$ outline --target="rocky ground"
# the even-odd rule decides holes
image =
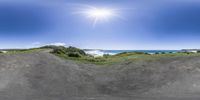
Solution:
[[[0,55],[0,100],[200,100],[200,57],[181,57],[162,59],[154,61],[145,61],[129,62],[118,64],[106,66],[99,66],[91,64],[83,64],[77,63],[70,61],[63,60],[53,55],[46,52],[40,52],[36,53],[30,53],[14,54],[10,55],[8,54],[4,54]]]

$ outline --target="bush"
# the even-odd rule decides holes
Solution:
[[[57,54],[66,54],[66,53],[65,49],[59,48],[57,48],[53,50],[52,53]]]
[[[67,56],[72,57],[81,57],[81,54],[80,54],[76,52],[74,53],[72,52],[67,54],[69,55]]]
[[[47,46],[42,48],[53,48],[53,51],[50,53],[62,55],[67,55],[69,57],[77,57],[86,56],[86,54],[83,50],[73,47],[69,46],[71,47],[66,48],[62,46],[49,46],[51,47]]]
[[[120,53],[113,56],[120,57],[130,56],[137,55],[144,55],[146,53],[144,52],[124,52]]]
[[[116,56],[121,55],[128,54],[128,52],[124,52],[116,54]]]
[[[76,52],[82,55],[86,55],[86,53],[82,50],[78,48],[70,46],[67,48],[66,47],[66,52],[71,53],[72,52]]]
[[[165,54],[165,52],[161,52],[161,54]]]
[[[146,52],[144,54],[148,55],[150,54]]]
[[[103,57],[107,58],[111,55],[108,54],[104,54]]]
[[[143,52],[135,52],[135,54],[146,54]]]
[[[192,54],[190,52],[186,52],[186,54]]]
[[[56,46],[52,45],[49,45],[45,46],[39,48],[50,49],[55,49],[62,48],[66,48],[63,46]]]
[[[1,50],[0,53],[3,53]]]
[[[85,60],[92,62],[105,62],[107,60],[101,57],[96,57],[98,58],[88,58]]]

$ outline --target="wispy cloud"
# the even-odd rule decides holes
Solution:
[[[61,42],[54,42],[56,43],[51,43],[46,45],[50,45],[61,46],[66,46],[66,44]]]
[[[41,43],[39,42],[33,42],[32,45],[41,45]]]
[[[49,45],[60,46],[66,46],[66,43],[60,42],[46,43],[37,42],[33,42],[31,45],[31,47],[37,47]],[[29,45],[29,47],[30,47],[30,46]]]

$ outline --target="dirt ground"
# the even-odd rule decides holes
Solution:
[[[91,64],[83,64],[77,63],[70,61],[63,60],[51,54],[43,52],[33,53],[16,54],[10,55],[8,54],[4,55],[0,55],[0,100],[200,100],[200,57],[182,57],[167,59],[162,59],[154,61],[129,62],[107,66],[99,66]]]

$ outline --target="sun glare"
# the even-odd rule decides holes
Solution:
[[[99,19],[104,18],[102,19],[107,18],[108,18],[112,16],[113,13],[111,13],[113,12],[107,9],[91,9],[93,10],[88,11],[88,17],[93,17],[91,18]]]
[[[106,22],[113,18],[114,17],[119,17],[118,10],[114,9],[104,8],[98,8],[90,6],[87,6],[87,8],[81,8],[81,10],[77,12],[76,13],[76,14],[80,14],[83,15],[91,20],[92,20],[93,26],[94,28],[98,22],[103,22],[107,21]]]
[[[97,9],[92,9],[87,11],[86,14],[87,12],[87,17],[91,18],[94,22],[93,21],[93,26],[95,26],[98,21],[108,21],[108,19],[110,19],[114,14],[111,10],[107,9],[99,9],[95,8]]]

